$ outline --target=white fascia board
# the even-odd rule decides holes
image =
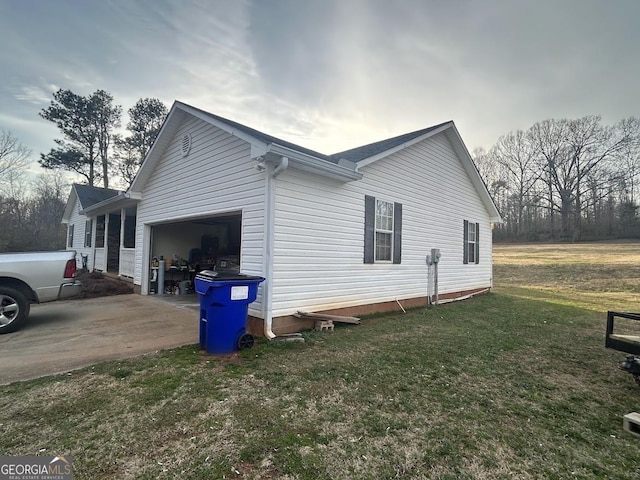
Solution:
[[[344,182],[348,182],[361,179],[363,175],[352,168],[342,165],[335,164],[323,159],[318,158],[277,144],[270,144],[267,152],[280,156],[284,156],[288,158],[290,167],[300,170],[320,175]]]
[[[368,165],[399,151],[409,147],[415,144],[444,131],[452,126],[454,122],[448,122],[438,128],[437,128],[422,135],[397,146],[375,155],[358,161],[357,164],[358,169]]]
[[[191,115],[224,131],[248,143],[252,146],[252,158],[256,158],[253,155],[253,146],[256,145],[258,151],[262,148],[266,153],[267,144],[258,140],[253,136],[233,127],[226,123],[210,116],[181,102],[177,102],[178,108]]]
[[[141,198],[141,194],[137,193],[124,192],[80,211],[81,214],[90,215],[99,215],[97,214],[112,212],[138,203]]]
[[[62,224],[68,224],[70,220],[72,213],[72,207],[78,200],[77,192],[74,185],[71,190],[62,218]]]
[[[151,174],[171,138],[176,131],[180,123],[184,118],[183,108],[175,101],[151,147],[142,162],[140,167],[129,188],[129,191],[141,192],[147,179]]]
[[[455,153],[461,161],[463,166],[489,214],[491,223],[503,223],[502,218],[482,178],[475,165],[471,156],[454,124],[451,124],[452,128],[448,130],[445,134],[449,140]]]

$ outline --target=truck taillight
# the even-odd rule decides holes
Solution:
[[[64,278],[71,278],[75,277],[76,273],[76,261],[74,260],[68,260],[65,267],[64,274]]]

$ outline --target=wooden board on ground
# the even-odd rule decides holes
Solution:
[[[634,335],[610,334],[610,338],[629,342],[640,343],[640,336]]]
[[[306,312],[298,311],[295,316],[299,318],[314,320],[318,320],[331,321],[337,323],[360,324],[360,318],[356,317],[352,317],[332,315],[316,313],[310,313]]]

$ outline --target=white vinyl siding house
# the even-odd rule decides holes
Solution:
[[[135,207],[95,213],[88,216],[87,212],[122,196],[123,192],[91,186],[74,184],[71,191],[63,216],[62,223],[67,225],[68,231],[66,247],[77,251],[76,261],[79,269],[85,267],[89,270],[108,271],[129,278],[133,278],[133,262],[134,254],[133,233],[135,226]]]
[[[452,121],[329,156],[295,145],[176,101],[130,189],[82,210],[83,219],[93,219],[93,244],[97,243],[96,224],[102,214],[107,221],[116,212],[135,209],[135,216],[121,214],[120,269],[127,253],[134,283],[141,294],[155,293],[157,259],[195,265],[195,269],[216,261],[207,253],[211,251],[238,265],[241,273],[265,277],[255,302],[250,305],[249,314],[263,322],[265,335],[298,330],[305,325],[293,316],[298,310],[354,314],[398,308],[398,301],[408,306],[427,305],[428,285],[426,256],[433,248],[441,250],[438,285],[440,298],[451,299],[487,290],[492,286],[492,256],[491,223],[502,221]],[[135,242],[126,249],[126,224],[135,221]],[[75,222],[74,244],[85,235],[82,225]],[[99,260],[100,249],[92,247],[94,266]]]
[[[431,248],[439,248],[441,253],[439,268],[439,296],[492,287],[492,273],[490,217],[443,132],[364,167],[362,180],[346,184],[326,179],[321,179],[289,169],[277,178],[273,295],[274,317],[290,315],[299,310],[318,311],[422,297],[427,296],[427,273],[425,257]],[[363,261],[363,248],[365,233],[365,197],[380,198],[385,202],[402,205],[401,261]],[[464,265],[461,246],[463,242],[462,220],[468,217],[478,218],[485,232],[481,263],[472,267]]]

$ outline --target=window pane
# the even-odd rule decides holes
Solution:
[[[96,222],[96,247],[100,248],[104,247],[105,222],[105,216],[98,216]]]
[[[376,232],[376,260],[387,261],[391,261],[391,248],[392,234],[386,233]]]
[[[376,229],[380,230],[393,231],[393,203],[376,200]]]

